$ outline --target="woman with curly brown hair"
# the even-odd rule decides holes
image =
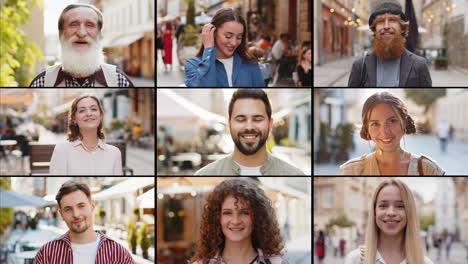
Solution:
[[[288,264],[286,260],[282,258],[284,246],[276,216],[271,200],[266,196],[264,191],[253,182],[242,179],[231,179],[220,183],[207,198],[202,217],[199,246],[197,253],[190,261],[196,264]]]
[[[374,94],[367,99],[362,110],[362,124],[360,135],[362,139],[375,142],[375,151],[369,154],[365,154],[358,158],[353,159],[340,166],[340,175],[444,175],[444,170],[438,166],[436,162],[424,155],[415,155],[405,150],[400,146],[400,142],[405,134],[416,134],[416,127],[412,118],[409,114],[405,103],[400,99],[394,95],[388,92],[380,92]]]

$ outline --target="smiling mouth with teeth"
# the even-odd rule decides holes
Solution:
[[[234,231],[238,231],[236,232],[244,230],[244,228],[229,228],[229,230]]]

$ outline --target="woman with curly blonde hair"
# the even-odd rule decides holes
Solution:
[[[346,256],[345,264],[356,264],[397,263],[404,264],[408,263],[413,264],[434,264],[431,260],[424,256],[424,250],[420,236],[419,218],[416,209],[415,199],[411,191],[406,184],[397,179],[391,178],[379,184],[374,193],[368,216],[365,244],[354,250]]]
[[[189,261],[196,264],[243,264],[247,263],[254,264],[288,264],[286,260],[282,258],[284,246],[276,216],[271,200],[266,196],[264,191],[253,182],[242,179],[231,179],[220,183],[207,198],[202,217],[199,246],[197,254]]]

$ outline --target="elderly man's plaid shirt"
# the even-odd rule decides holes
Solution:
[[[95,82],[97,81],[103,85],[107,85],[105,82],[104,76],[101,70],[94,74],[88,78],[86,78],[84,82],[80,84],[77,79],[72,77],[61,70],[59,74],[56,84],[61,83],[61,80],[58,80],[59,78],[64,79],[65,83],[65,87],[95,87]],[[118,69],[117,68],[118,82],[118,87],[134,87],[133,83],[129,80],[127,76]],[[30,87],[44,87],[45,77],[45,71],[40,74],[31,82]]]

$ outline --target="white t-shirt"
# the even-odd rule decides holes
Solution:
[[[100,238],[100,234],[98,232],[96,241],[89,243],[85,244],[81,244],[71,243],[72,247],[73,257],[73,263],[76,264],[84,264],[95,263],[95,259],[97,254]]]
[[[232,87],[232,82],[233,64],[233,56],[230,57],[232,58],[224,59],[218,59],[219,61],[223,63],[224,66],[227,74],[228,84],[229,82],[229,87]]]
[[[344,263],[347,264],[360,264],[360,249],[358,248],[354,250],[347,255]],[[376,264],[386,264],[385,260],[383,258],[377,250],[376,255]],[[430,259],[425,256],[424,263],[425,264],[433,264],[433,263]],[[408,264],[407,260],[405,259],[399,264]]]
[[[261,166],[253,167],[249,167],[240,165],[239,163],[235,162],[240,168],[240,175],[262,175],[260,171]]]

